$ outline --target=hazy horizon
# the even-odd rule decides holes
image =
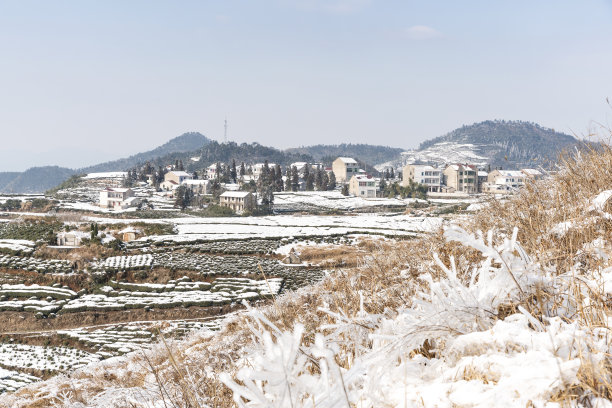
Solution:
[[[251,4],[229,0],[224,2],[109,1],[101,3],[25,1],[0,3],[0,85],[4,92],[0,100],[0,171],[21,171],[33,166],[50,165],[77,168],[124,157],[152,149],[185,132],[196,131],[221,142],[225,117],[229,123],[229,141],[259,143],[281,148],[315,144],[363,143],[412,148],[427,139],[439,136],[465,124],[496,119],[531,121],[567,134],[584,135],[594,121],[608,125],[612,111],[605,98],[612,97],[612,3],[608,1],[557,1],[497,3],[487,2],[431,2],[356,0],[264,0]]]

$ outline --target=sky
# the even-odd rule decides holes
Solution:
[[[256,142],[281,148],[314,144],[367,143],[414,149],[421,142],[464,125],[490,119],[525,120],[582,137],[600,125],[612,125],[612,72],[612,0],[415,1],[409,0],[203,0],[160,1],[0,0],[0,171],[21,171],[32,166],[55,165],[76,168],[122,157],[156,147],[185,132],[196,131],[222,142],[225,117],[228,122],[228,140],[239,142]]]

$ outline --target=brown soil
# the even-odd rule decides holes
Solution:
[[[155,309],[148,311],[141,309],[135,309],[120,311],[96,312],[92,311],[61,314],[53,319],[37,319],[33,313],[23,312],[11,312],[7,311],[0,313],[0,335],[11,333],[23,333],[58,330],[98,325],[138,321],[192,319],[216,316],[225,314],[240,308],[238,304],[220,306],[165,309]]]

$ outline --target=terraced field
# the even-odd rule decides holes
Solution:
[[[182,337],[194,330],[217,330],[224,316],[202,317],[240,309],[242,301],[259,302],[279,294],[317,281],[325,275],[325,271],[310,265],[284,265],[274,251],[281,246],[298,240],[245,239],[238,241],[217,241],[157,246],[137,244],[129,246],[125,255],[95,260],[77,268],[75,263],[63,260],[41,259],[31,256],[1,255],[0,266],[7,272],[0,272],[0,320],[20,323],[15,327],[5,323],[6,330],[0,332],[0,392],[12,391],[34,381],[96,361],[149,347],[157,342],[160,336]],[[85,318],[90,322],[106,322],[82,327]],[[61,283],[66,276],[73,277],[69,285]],[[127,312],[128,319],[145,318],[136,322],[125,321]],[[47,282],[33,284],[32,279]]]

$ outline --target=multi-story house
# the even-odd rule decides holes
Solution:
[[[443,181],[447,188],[450,188],[457,192],[462,192],[470,194],[478,192],[478,170],[475,165],[465,164],[452,164],[447,166],[443,172]]]
[[[521,172],[525,175],[525,179],[527,180],[531,179],[532,180],[539,180],[543,178],[543,173],[536,169],[521,169]]]
[[[257,163],[252,166],[252,168],[253,176],[254,180],[258,180],[260,177],[265,167],[265,163]],[[272,163],[268,163],[268,168],[269,170],[273,170],[275,168],[276,164]]]
[[[372,176],[366,175],[353,175],[349,182],[349,193],[355,196],[366,198],[375,198],[377,189],[376,184],[376,180]]]
[[[125,209],[137,205],[140,200],[134,197],[134,192],[129,188],[114,188],[108,187],[100,192],[100,208],[121,209]]]
[[[214,163],[207,167],[206,172],[206,176],[209,180],[214,179],[217,177],[217,163]]]
[[[440,192],[443,179],[442,171],[429,165],[421,164],[408,164],[403,169],[402,185],[405,187],[409,185],[411,181],[427,186],[428,192]]]
[[[344,183],[351,179],[352,176],[360,173],[359,166],[356,160],[352,158],[344,157],[338,157],[332,164],[332,170],[338,183]]]
[[[522,171],[514,170],[498,170],[496,169],[489,173],[487,183],[486,192],[501,192],[514,191],[524,186],[525,184],[526,175]]]
[[[255,208],[256,204],[256,199],[254,195],[250,192],[242,191],[227,191],[220,195],[220,205],[226,207],[230,208],[238,214],[242,213],[247,210],[251,210]]]
[[[182,171],[169,171],[164,176],[164,182],[160,183],[160,189],[168,191],[173,191],[186,180],[192,180],[193,176],[189,173]]]

